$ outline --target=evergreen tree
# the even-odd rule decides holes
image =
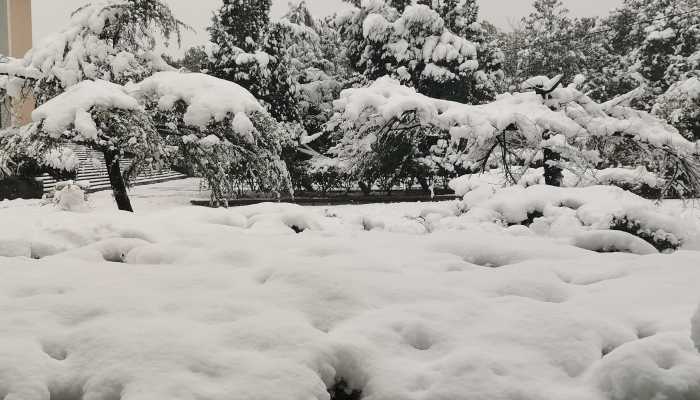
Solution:
[[[432,1],[421,1],[416,4],[405,6],[401,12],[382,1],[368,2],[337,19],[351,65],[368,80],[374,80],[385,75],[390,75],[428,95],[433,97],[477,103],[487,100],[495,93],[496,81],[502,78],[501,68],[502,54],[488,41],[481,25],[476,22],[478,9],[472,0],[436,0]]]
[[[700,9],[696,0],[625,0],[622,7],[614,11],[610,17],[605,20],[604,27],[610,31],[606,38],[616,59],[608,63],[608,68],[614,69],[598,79],[599,84],[594,95],[614,95],[620,80],[633,81],[641,81],[648,89],[645,95],[636,102],[637,106],[649,111],[653,106],[656,98],[666,92],[674,83],[686,79],[689,73],[697,73],[700,67]],[[621,90],[628,88],[623,86]]]
[[[209,29],[211,40],[215,46],[212,56],[209,72],[220,78],[235,82],[243,86],[266,104],[273,118],[279,121],[297,121],[296,108],[296,86],[294,76],[294,69],[290,55],[289,48],[296,33],[294,27],[284,22],[269,23],[270,0],[225,0],[223,5],[215,14],[212,25]],[[253,34],[252,27],[256,29]]]
[[[514,80],[522,82],[531,76],[551,76],[562,74],[566,80],[572,80],[578,74],[584,74],[590,69],[596,68],[593,64],[598,62],[604,55],[605,51],[601,49],[601,44],[588,37],[588,33],[596,28],[596,19],[577,19],[570,16],[569,10],[565,8],[561,0],[537,0],[533,3],[534,11],[527,17],[522,19],[521,24],[522,28],[512,34],[521,36],[525,39],[519,44],[523,47],[516,52],[517,61]]]
[[[260,45],[260,39],[266,34],[269,23],[269,14],[272,0],[223,0],[223,4],[215,13],[212,19],[212,25],[209,29],[212,42],[218,45],[223,49],[239,48],[246,52],[254,52]]]
[[[285,15],[284,19],[288,20],[290,23],[311,28],[316,30],[316,21],[313,16],[309,10],[307,5],[306,0],[301,0],[298,4],[290,3],[288,5],[289,9]]]

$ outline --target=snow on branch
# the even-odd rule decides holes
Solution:
[[[244,88],[232,82],[219,79],[205,74],[195,73],[183,73],[166,71],[157,73],[137,84],[129,86],[129,90],[139,99],[156,102],[160,111],[168,111],[173,109],[180,100],[187,105],[183,120],[186,125],[203,129],[212,122],[220,122],[232,116],[232,128],[240,135],[246,137],[251,136],[255,129],[248,115],[255,112],[264,112],[263,108],[254,96]]]
[[[415,112],[422,123],[449,130],[454,140],[471,139],[483,144],[494,138],[514,124],[529,141],[540,141],[544,131],[552,131],[570,138],[590,136],[626,136],[656,146],[667,146],[683,154],[692,154],[698,151],[696,145],[683,137],[678,131],[650,114],[615,105],[623,102],[600,105],[573,87],[555,89],[549,95],[551,99],[545,100],[534,92],[500,95],[495,102],[482,105],[470,105],[431,98],[417,93],[414,89],[403,86],[397,81],[384,76],[368,87],[344,90],[335,105],[345,118],[361,124],[363,115],[370,114],[379,115],[386,120],[399,117],[408,112]]]
[[[48,36],[39,42],[20,60],[13,60],[0,66],[0,74],[31,79],[35,98],[40,105],[61,93],[66,89],[85,80],[104,80],[121,84],[142,79],[156,71],[173,70],[157,52],[156,45],[160,36],[167,40],[171,35],[179,36],[180,29],[186,26],[174,17],[167,6],[159,0],[103,0],[89,3],[72,14],[70,21],[65,28]]]
[[[85,140],[97,140],[98,128],[90,113],[95,106],[107,109],[119,109],[133,111],[142,109],[137,100],[128,94],[122,86],[102,80],[96,81],[83,81],[71,87],[65,92],[36,109],[32,114],[33,122],[42,123],[42,130],[52,137],[58,138],[71,128]]]

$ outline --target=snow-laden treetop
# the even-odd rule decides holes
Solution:
[[[202,73],[183,73],[168,71],[157,73],[137,84],[129,86],[129,91],[141,100],[157,102],[160,111],[167,111],[173,109],[178,101],[182,101],[188,106],[183,120],[188,125],[204,129],[211,122],[220,122],[229,117],[234,117],[234,129],[240,134],[247,134],[252,126],[247,115],[256,112],[264,112],[263,108],[254,96],[244,88],[235,83],[223,80]]]
[[[549,130],[568,137],[621,135],[631,137],[655,146],[669,146],[685,154],[697,152],[697,145],[685,139],[676,129],[647,113],[622,106],[633,94],[599,104],[576,89],[575,85],[554,90],[546,100],[534,92],[501,95],[492,103],[481,105],[469,105],[427,97],[391,78],[382,77],[368,87],[348,89],[342,92],[340,99],[335,102],[335,106],[346,118],[360,123],[370,114],[379,114],[387,121],[415,111],[421,123],[449,129],[454,140],[462,138],[475,139],[483,143],[500,134],[510,126],[515,125],[528,140],[535,143],[541,142],[544,131]]]
[[[173,35],[179,36],[179,29],[184,25],[173,16],[169,8],[161,0],[102,0],[88,3],[73,13],[69,23],[64,29],[48,36],[31,49],[21,61],[16,60],[0,66],[0,74],[30,78],[35,86],[35,97],[40,104],[59,94],[67,88],[84,80],[104,80],[122,84],[132,81],[139,81],[153,72],[172,69],[161,57],[156,50],[157,39],[163,36],[166,40]]]
[[[477,49],[475,44],[445,29],[445,23],[438,13],[427,6],[422,4],[408,6],[400,16],[394,20],[395,15],[388,15],[389,20],[382,13],[386,4],[381,0],[371,0],[362,2],[362,7],[369,13],[362,23],[362,36],[372,42],[387,43],[386,47],[398,62],[409,60],[421,60],[432,67],[428,70],[444,69],[434,64],[443,62],[456,63],[461,71],[472,71],[477,69],[479,65],[477,61]],[[341,24],[361,13],[361,9],[357,9],[339,16],[337,22]],[[445,75],[451,75],[445,69]]]
[[[58,138],[72,127],[79,136],[75,139],[88,140],[97,140],[98,128],[89,111],[96,107],[108,109],[141,110],[141,106],[136,99],[128,94],[123,86],[102,80],[96,81],[83,81],[71,87],[62,94],[34,110],[32,114],[32,120],[37,123],[43,123],[43,131],[53,138]]]
[[[76,140],[93,140],[97,138],[97,126],[91,115],[91,111],[95,108],[128,110],[132,111],[143,110],[147,103],[153,102],[160,111],[167,112],[174,110],[177,102],[182,101],[187,106],[183,121],[190,126],[205,129],[209,123],[222,121],[231,117],[233,131],[247,138],[255,129],[248,116],[255,112],[264,112],[263,108],[248,91],[236,84],[198,73],[160,72],[137,84],[132,84],[127,87],[102,80],[92,81],[83,81],[69,88],[65,92],[37,108],[31,116],[35,123],[42,123],[43,131],[56,139],[72,128],[78,136]]]

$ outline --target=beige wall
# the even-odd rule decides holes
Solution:
[[[9,56],[18,58],[23,57],[28,50],[32,48],[32,23],[31,0],[5,0],[8,2],[9,32],[9,39],[10,43],[9,48],[10,52]]]
[[[7,16],[7,33],[9,52],[10,57],[20,58],[24,56],[28,50],[32,48],[32,23],[31,0],[0,0],[6,2]],[[12,104],[16,118],[11,122],[16,125],[23,125],[31,121],[31,112],[34,107],[34,100],[27,100],[18,104]]]

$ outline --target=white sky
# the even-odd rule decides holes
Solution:
[[[35,42],[49,33],[61,29],[66,23],[71,12],[89,0],[31,0],[33,7],[33,29]],[[211,14],[222,2],[221,0],[166,0],[171,6],[177,16],[195,29],[195,33],[187,34],[183,44],[184,47],[203,42],[208,38],[204,29],[209,25]],[[502,28],[507,29],[510,21],[516,21],[530,12],[532,0],[479,0],[481,9],[481,19],[486,19]],[[623,0],[562,0],[575,16],[594,16],[605,15],[612,9],[620,5]],[[329,15],[348,6],[340,0],[306,0],[313,14],[318,17]],[[273,18],[280,17],[286,11],[288,0],[273,0],[273,7],[272,14]]]

